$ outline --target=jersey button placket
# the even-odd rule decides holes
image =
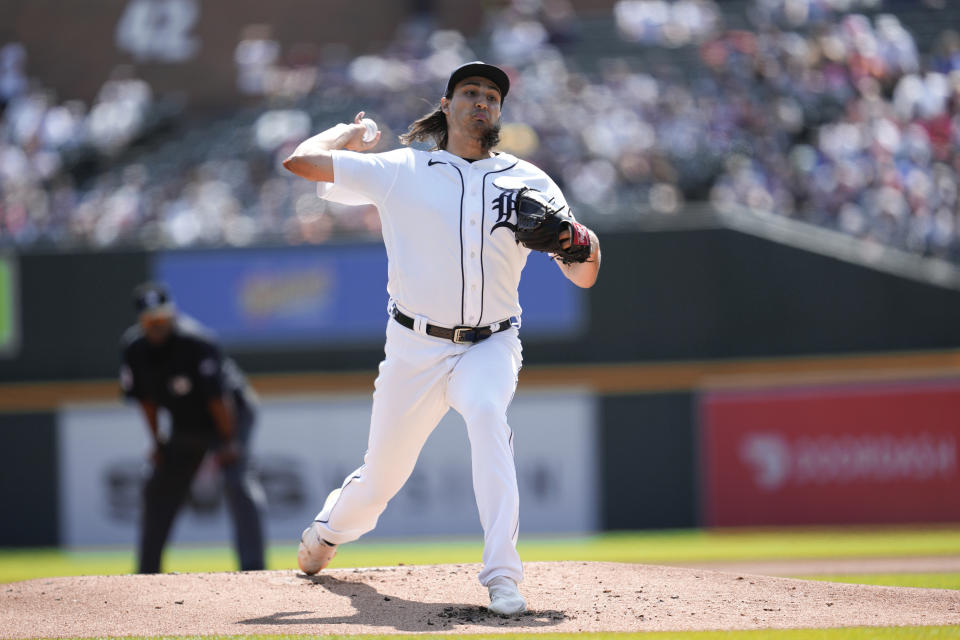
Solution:
[[[465,240],[469,238],[465,246],[467,258],[465,267],[466,285],[464,293],[464,322],[469,325],[475,325],[478,320],[481,306],[482,277],[482,253],[480,249],[482,241],[483,225],[481,224],[483,207],[479,182],[480,178],[476,171],[471,171],[468,178],[470,183],[468,191],[470,195],[468,212],[470,211],[468,223],[469,234],[465,234]]]

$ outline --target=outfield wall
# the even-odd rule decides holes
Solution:
[[[785,375],[774,384],[745,383],[736,376],[713,377],[695,388],[666,392],[603,393],[588,386],[544,386],[524,381],[510,410],[521,490],[522,529],[526,534],[581,533],[598,530],[735,526],[773,526],[960,522],[960,428],[960,370],[860,370],[837,376],[837,366],[818,375]],[[114,402],[70,404],[52,413],[0,413],[0,434],[8,445],[0,450],[0,496],[7,518],[0,530],[0,545],[50,545],[133,544],[138,516],[140,484],[146,472],[147,432],[135,408]],[[286,541],[319,506],[326,492],[361,461],[369,409],[369,393],[354,392],[333,394],[267,395],[252,448],[255,473],[267,489],[267,534],[274,541]],[[469,473],[468,445],[461,418],[451,411],[431,437],[415,473],[383,517],[375,537],[479,533]],[[213,467],[206,467],[200,474],[174,539],[195,542],[229,539],[229,528]]]
[[[251,445],[253,474],[265,492],[265,532],[269,540],[292,542],[320,508],[327,494],[363,463],[370,409],[370,396],[357,394],[334,397],[271,398],[263,402]],[[60,542],[65,545],[128,544],[135,540],[140,513],[140,488],[145,475],[148,441],[136,408],[112,404],[67,406],[57,416]],[[523,510],[523,528],[527,533],[581,533],[595,531],[599,526],[597,457],[595,452],[596,410],[591,394],[573,388],[562,392],[534,392],[518,394],[509,413],[515,431],[514,444]],[[480,529],[473,495],[469,446],[463,421],[451,411],[428,439],[415,472],[381,518],[370,538],[433,535],[479,535]],[[187,506],[175,527],[174,541],[209,542],[228,540],[231,531],[214,461],[209,458],[198,474]]]
[[[726,229],[607,233],[603,239],[603,267],[597,286],[585,291],[571,286],[542,254],[531,254],[522,284],[524,354],[527,365],[658,362],[953,349],[960,345],[960,291],[932,285]],[[229,350],[247,372],[373,371],[381,357],[387,298],[382,244],[364,244],[168,252],[32,253],[8,256],[18,295],[0,301],[20,331],[15,346],[0,350],[0,382],[100,379],[116,376],[119,335],[134,320],[129,294],[136,284],[152,276],[170,279],[185,309],[224,332]],[[0,409],[6,392],[0,387]]]
[[[956,380],[960,378],[960,294],[953,289],[926,284],[726,229],[613,233],[604,237],[604,266],[598,286],[586,291],[571,287],[543,256],[533,255],[524,280],[524,359],[517,410],[528,393],[559,393],[572,388],[594,417],[578,437],[590,438],[593,453],[568,458],[564,473],[593,478],[596,503],[573,524],[532,519],[528,531],[570,531],[728,525],[960,521],[950,497],[958,494]],[[63,416],[84,414],[92,403],[110,408],[96,419],[124,434],[125,500],[132,503],[129,481],[143,456],[144,427],[136,414],[119,406],[115,376],[120,332],[132,321],[129,294],[136,282],[163,275],[180,288],[176,294],[203,314],[227,336],[228,346],[270,404],[296,394],[313,402],[369,395],[382,346],[385,302],[380,244],[158,253],[4,254],[0,334],[13,337],[0,348],[0,503],[7,518],[0,525],[1,545],[30,545],[90,541],[102,534],[74,535],[67,507],[92,498],[64,491],[95,491],[105,476],[64,478],[64,461],[84,450],[87,457],[123,440],[117,434],[88,439]],[[555,432],[532,431],[548,445],[573,438],[562,429],[582,422],[560,415],[535,425],[556,425]],[[282,340],[292,331],[314,331],[293,342]],[[859,409],[844,394],[869,397]],[[813,398],[808,405],[788,405],[786,398]],[[822,473],[823,464],[857,473]],[[521,457],[522,469],[538,466]],[[338,449],[337,461],[353,455]],[[412,531],[397,524],[397,535]],[[470,503],[462,491],[457,504]]]
[[[4,516],[0,524],[0,546],[55,546],[60,540],[60,522],[58,505],[59,485],[59,469],[57,454],[56,414],[51,411],[37,412],[0,412],[0,502]]]
[[[755,388],[707,392],[699,396],[698,434],[701,477],[701,522],[708,526],[724,526],[946,522],[960,522],[960,454],[960,379],[945,379]]]

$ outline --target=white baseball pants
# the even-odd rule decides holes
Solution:
[[[334,545],[349,542],[374,529],[381,513],[410,476],[425,441],[451,406],[465,418],[471,449],[473,487],[484,533],[483,568],[478,578],[485,587],[495,577],[506,576],[520,583],[523,569],[516,548],[519,525],[519,500],[511,430],[506,421],[506,411],[513,397],[522,360],[518,329],[510,328],[472,345],[462,345],[409,330],[390,318],[386,333],[385,359],[381,362],[375,386],[368,444],[363,466],[346,477],[339,497],[329,500],[317,517],[321,537]]]

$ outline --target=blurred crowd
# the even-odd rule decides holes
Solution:
[[[151,88],[126,72],[109,79],[91,109],[75,102],[57,104],[51,94],[22,76],[24,48],[8,43],[0,53],[0,242],[19,244],[173,247],[263,242],[320,243],[345,234],[377,235],[380,223],[373,207],[343,207],[317,199],[312,184],[285,175],[279,163],[299,140],[364,108],[379,123],[388,149],[414,118],[434,108],[450,68],[480,57],[507,67],[514,84],[505,106],[501,148],[536,163],[559,181],[578,214],[593,224],[616,225],[653,213],[680,215],[687,201],[711,201],[716,208],[772,212],[924,254],[960,260],[958,179],[960,160],[960,34],[947,28],[921,47],[897,15],[898,0],[750,0],[747,29],[726,27],[723,7],[712,0],[619,0],[607,20],[578,18],[567,0],[515,0],[490,14],[482,39],[467,41],[460,33],[435,29],[428,15],[398,25],[394,40],[380,52],[356,57],[334,46],[285,52],[266,27],[250,27],[236,44],[237,89],[261,104],[139,149],[130,147],[150,127]],[[118,160],[80,181],[76,177],[78,150]],[[934,17],[939,0],[925,0]]]
[[[120,189],[112,193],[108,206],[98,207],[95,212],[84,206],[84,192],[76,187],[71,170],[76,169],[78,176],[120,154],[145,131],[156,123],[153,117],[157,115],[150,85],[131,74],[129,67],[118,67],[102,86],[89,108],[79,99],[58,103],[53,91],[25,77],[26,51],[20,43],[8,43],[0,48],[0,104],[3,108],[0,124],[0,240],[26,246],[39,241],[69,244],[75,240],[92,240],[93,220],[108,219],[119,224],[135,225],[137,221],[123,216],[119,204],[129,200],[128,190]],[[112,239],[99,238],[97,244],[109,244]]]
[[[700,0],[677,0],[671,3],[664,0],[620,0],[614,7],[614,16],[619,33],[625,40],[651,45],[674,47],[701,42],[711,36],[720,28],[722,23],[720,11],[713,2],[704,2]]]
[[[880,14],[871,20],[857,13],[831,20],[823,17],[804,33],[773,28],[712,43],[707,62],[730,81],[728,88],[751,94],[756,98],[751,124],[753,143],[746,151],[728,154],[711,190],[711,201],[721,209],[743,207],[791,216],[891,246],[952,259],[960,258],[957,233],[960,124],[960,45],[956,31],[944,31],[927,56],[920,55],[913,37],[893,14]],[[722,65],[722,58],[734,55],[734,64]]]

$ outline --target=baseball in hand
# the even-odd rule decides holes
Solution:
[[[375,137],[378,131],[378,126],[371,118],[362,118],[361,123],[367,128],[362,137],[362,142],[371,142]]]

